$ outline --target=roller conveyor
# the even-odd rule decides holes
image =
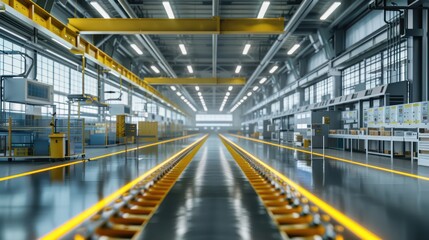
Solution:
[[[221,138],[226,147],[222,146],[220,140],[213,135],[197,154],[205,139],[204,137],[182,150],[160,165],[121,188],[116,194],[105,199],[98,208],[87,214],[83,212],[79,223],[66,231],[61,227],[46,235],[43,239],[54,239],[58,238],[75,239],[293,239],[297,240],[312,239],[380,239],[378,237],[307,191],[254,156],[223,136]],[[232,159],[226,150],[232,154]]]

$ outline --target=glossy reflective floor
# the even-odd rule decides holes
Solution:
[[[225,135],[230,139],[248,151],[278,170],[294,181],[311,191],[331,205],[344,213],[384,239],[429,239],[429,234],[429,181],[415,179],[395,174],[327,159],[316,158],[312,159],[308,154],[298,152],[234,137]],[[388,157],[383,159],[391,163]],[[376,159],[382,165],[387,165]],[[420,171],[426,172],[426,168]],[[366,161],[364,158],[359,160]]]
[[[83,211],[127,183],[193,142],[200,136],[190,138],[147,148],[140,150],[138,154],[131,152],[84,163],[74,165],[15,179],[0,182],[0,239],[34,239],[43,235],[62,224],[74,216]],[[107,148],[105,152],[113,151]]]
[[[211,135],[207,141],[202,147],[166,197],[154,216],[150,220],[139,239],[239,239],[281,239],[278,229],[273,223],[255,192],[225,147],[216,135]]]

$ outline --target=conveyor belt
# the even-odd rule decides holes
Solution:
[[[204,136],[192,144],[178,152],[168,159],[139,177],[133,180],[115,192],[104,199],[41,238],[42,239],[56,239],[60,238],[73,239],[85,239],[95,237],[102,237],[103,239],[120,238],[132,238],[139,231],[143,228],[173,185],[180,174],[187,165],[203,143],[207,136]]]
[[[216,239],[223,240],[234,239],[261,239],[266,240],[282,238],[276,226],[271,220],[267,212],[246,178],[221,142],[217,136],[213,135],[206,142],[167,196],[138,239],[184,239],[188,240],[197,239],[211,240]]]
[[[348,239],[381,239],[346,216],[288,178],[225,137],[220,136],[250,181],[253,187],[260,197],[273,219],[279,227],[280,232],[286,237],[301,239],[344,239],[344,235]]]

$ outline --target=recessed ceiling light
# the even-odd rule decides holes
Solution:
[[[288,55],[292,55],[300,46],[300,44],[295,44],[287,53]]]
[[[141,49],[135,44],[130,44],[130,45],[134,50],[137,54],[142,55],[143,53]]]
[[[278,68],[278,66],[276,65],[272,67],[269,71],[270,74],[274,73]]]
[[[179,44],[179,47],[183,55],[187,55],[187,51],[184,44]]]
[[[247,96],[251,96],[252,94],[252,92],[248,92],[247,95]]]
[[[164,7],[169,19],[174,19],[175,17],[173,12],[169,1],[163,1],[162,3]]]
[[[226,96],[229,96],[230,94],[230,92],[228,92],[227,91]]]
[[[188,72],[192,74],[193,73],[193,69],[191,65],[189,65],[187,66]]]
[[[341,2],[334,2],[328,9],[320,18],[320,20],[326,20],[341,4]]]
[[[260,18],[264,18],[265,14],[267,11],[270,4],[270,1],[264,1],[261,6],[260,10],[257,16],[257,18],[262,19]]]
[[[97,11],[100,15],[102,15],[103,18],[108,19],[110,18],[109,14],[105,11],[97,1],[91,1],[90,3]]]
[[[179,96],[183,95],[179,92],[177,92],[175,93]]]
[[[160,72],[158,68],[156,66],[152,65],[151,68],[155,73],[159,74]]]
[[[195,86],[195,90],[198,91],[200,90],[199,86]]]
[[[258,86],[254,86],[253,89],[253,91],[255,91],[259,89],[259,87]]]
[[[246,44],[244,48],[242,53],[243,55],[247,55],[250,49],[251,45],[252,44]]]
[[[202,93],[200,92],[198,92],[198,96],[202,96]]]
[[[233,88],[233,86],[229,86],[228,89],[228,91],[231,91]]]
[[[258,82],[261,84],[265,83],[267,79],[265,76],[264,78],[263,78]]]
[[[235,70],[235,73],[238,74],[241,70],[242,66],[240,65],[238,65]]]
[[[170,86],[171,90],[176,91],[176,87],[174,86]]]

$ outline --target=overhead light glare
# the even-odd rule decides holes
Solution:
[[[179,92],[175,93],[179,96],[183,95]]]
[[[267,11],[270,4],[270,1],[264,1],[257,16],[258,19],[264,18],[265,15]]]
[[[164,7],[169,19],[175,19],[174,13],[173,12],[169,1],[164,1],[162,2]]]
[[[295,44],[287,53],[288,55],[292,55],[300,46],[300,44]]]
[[[277,64],[276,66],[273,66],[269,71],[270,74],[274,73],[278,68]]]
[[[156,66],[152,65],[151,68],[155,73],[159,74],[160,72],[158,68]]]
[[[258,82],[261,84],[265,83],[267,79],[265,76],[264,78],[263,78]]]
[[[334,2],[327,10],[320,18],[320,20],[326,20],[341,4],[341,2]]]
[[[51,38],[51,40],[65,48],[69,50],[71,49],[71,48],[58,40],[54,38]]]
[[[238,74],[241,70],[242,66],[240,65],[238,65],[235,70],[235,73]]]
[[[193,73],[193,69],[191,65],[189,65],[187,66],[188,72],[192,74]]]
[[[110,18],[109,14],[105,11],[97,1],[91,1],[90,3],[97,11],[103,18],[108,19]]]
[[[142,55],[143,53],[141,49],[135,44],[132,44],[130,45],[138,55]]]
[[[227,91],[226,96],[229,96],[230,94],[230,92],[228,92]]]
[[[202,93],[200,92],[198,92],[198,96],[202,96]]]
[[[259,89],[259,87],[258,86],[254,86],[253,89],[253,91],[255,91]]]
[[[200,87],[199,86],[195,86],[195,90],[198,91],[200,90]]]
[[[251,96],[252,94],[252,92],[248,92],[247,95],[247,96]]]
[[[176,87],[174,86],[170,86],[171,90],[176,91]]]
[[[233,88],[233,86],[229,86],[228,89],[228,91],[231,91]]]
[[[243,55],[247,55],[250,49],[251,45],[252,44],[246,44],[244,48],[242,53]]]
[[[184,44],[179,44],[179,47],[183,55],[187,55],[187,51]]]
[[[28,41],[28,39],[24,37],[9,30],[0,26],[0,30],[1,30],[8,33],[9,34],[18,38],[25,41]]]

